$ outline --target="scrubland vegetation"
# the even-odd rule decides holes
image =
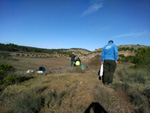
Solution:
[[[38,74],[34,73],[32,74],[18,73],[14,66],[7,63],[0,62],[0,112],[3,113],[84,113],[91,104],[95,103],[99,104],[99,112],[105,111],[109,113],[149,113],[150,109],[150,56],[150,47],[146,47],[137,50],[134,56],[128,58],[128,60],[123,60],[127,57],[120,57],[120,61],[114,74],[114,78],[113,83],[111,87],[107,87],[103,85],[101,80],[98,80],[98,76],[97,73],[99,69],[99,56],[95,56],[94,58],[90,60],[87,67],[83,70],[79,67],[72,68],[70,67],[62,68],[66,71],[56,73],[55,71],[49,71],[43,74]],[[94,106],[89,110],[94,112]]]

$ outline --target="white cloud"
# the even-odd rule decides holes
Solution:
[[[149,35],[148,34],[150,35],[150,30],[144,30],[146,31],[135,33],[130,33],[122,34],[115,36],[114,37],[114,38],[118,38],[131,37],[137,37],[145,35]]]
[[[104,6],[103,5],[102,3],[96,3],[92,5],[88,8],[88,9],[83,12],[82,15],[83,16],[90,14],[97,11]]]

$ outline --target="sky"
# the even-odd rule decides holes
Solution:
[[[93,52],[95,49],[102,48],[107,44],[109,40],[113,40],[117,46],[121,45],[134,44],[134,45],[138,44],[143,45],[150,46],[150,0],[0,0],[0,43],[8,44],[11,43],[19,45],[41,48],[52,49],[61,49],[80,48],[87,49]]]

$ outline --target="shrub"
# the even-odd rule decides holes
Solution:
[[[4,84],[3,83],[3,79],[4,81],[5,77],[9,76],[10,79],[10,73],[14,72],[15,69],[12,65],[8,64],[4,64],[0,62],[0,81],[1,79],[0,85]],[[12,79],[12,78],[11,77],[11,79]]]
[[[3,85],[6,86],[16,83],[15,82],[16,77],[9,74],[10,75],[6,75],[8,76],[4,78],[3,81]]]
[[[131,73],[128,77],[127,79],[126,77],[126,81],[134,83],[145,84],[146,82],[146,80],[144,76],[143,76],[139,73]]]
[[[4,64],[0,62],[0,85],[4,85],[5,87],[9,85],[16,84],[14,83],[19,83],[29,79],[33,77],[30,76],[25,76],[27,77],[23,76],[18,76],[14,74],[14,72],[15,68],[11,65],[9,64]]]
[[[119,59],[119,61],[128,62],[133,62],[134,56],[124,56],[124,54],[120,54],[119,57],[118,61]]]
[[[124,69],[120,69],[122,70],[117,71],[118,76],[120,80],[124,82],[130,83],[134,84],[132,83],[145,84],[147,81],[148,76],[147,72],[142,71],[144,70],[136,70],[138,69],[134,70],[131,70],[127,69],[129,70]]]
[[[47,106],[49,108],[53,108],[55,105],[60,106],[61,104],[61,100],[59,95],[55,92],[51,92],[47,94],[45,98],[45,106]]]
[[[149,113],[149,106],[147,105],[149,105],[147,100],[142,94],[137,91],[135,92],[131,92],[130,96],[129,94],[130,98],[130,102],[134,105],[137,106],[135,110],[135,113]]]
[[[149,109],[150,107],[150,89],[145,89],[142,93],[143,95],[147,97],[149,104]]]
[[[116,91],[122,91],[126,93],[127,94],[128,94],[131,88],[127,82],[121,84],[119,83],[117,83],[113,84],[113,89]]]
[[[6,73],[10,72],[14,72],[15,68],[13,66],[9,64],[4,64],[0,62],[0,71],[4,71]]]
[[[133,60],[133,63],[137,64],[136,65],[136,67],[142,67],[150,69],[150,56],[149,58],[150,54],[150,47],[145,47],[147,48],[142,48],[138,50]]]
[[[32,91],[29,91],[31,92],[22,93],[18,98],[13,104],[13,113],[38,113],[43,105],[44,104],[43,100],[36,92]]]
[[[15,84],[16,83],[20,83],[26,80],[33,78],[32,76],[26,76],[28,77],[22,76],[10,75],[11,74],[8,75],[4,78],[2,82],[5,87],[9,85]]]

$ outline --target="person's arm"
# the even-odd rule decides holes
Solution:
[[[118,49],[116,45],[115,46],[115,57],[114,55],[115,59],[115,63],[118,64],[118,60],[117,62],[118,58]]]
[[[101,55],[101,64],[105,63],[104,62],[103,59],[104,61],[104,50],[103,48]]]

